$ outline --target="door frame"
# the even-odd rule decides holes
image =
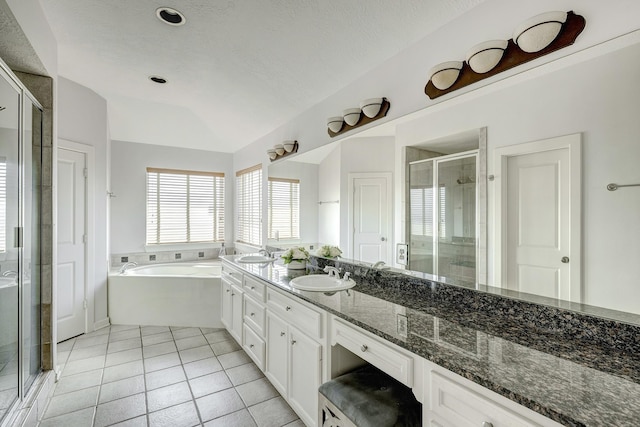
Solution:
[[[61,149],[83,153],[86,159],[86,164],[87,174],[85,182],[85,228],[86,240],[84,252],[85,256],[84,283],[85,300],[87,301],[87,306],[85,310],[84,329],[85,333],[94,330],[95,306],[94,272],[95,258],[95,193],[94,189],[95,175],[95,147],[88,145],[61,138],[58,138],[58,143],[56,149],[56,156],[54,165],[56,169],[53,175],[55,180],[54,203],[54,212],[57,212],[57,193],[58,189],[57,176],[57,164],[58,160],[57,151]],[[57,305],[57,258],[54,270],[54,282],[55,296],[53,303]],[[57,249],[57,227],[54,231],[55,235],[55,246]],[[54,313],[57,325],[57,309]],[[57,326],[55,340],[57,343]],[[56,225],[57,223],[57,213],[56,215]]]
[[[392,237],[394,232],[393,213],[393,172],[350,172],[348,175],[348,197],[347,228],[348,232],[347,245],[347,249],[346,253],[354,260],[354,229],[355,223],[354,219],[355,205],[355,179],[380,178],[386,178],[387,200],[387,223],[389,236],[386,241],[388,262],[386,263],[391,265],[394,259]]]
[[[570,263],[571,291],[571,301],[582,302],[583,293],[582,278],[582,215],[581,211],[582,201],[582,137],[581,133],[576,133],[547,139],[495,148],[492,156],[494,172],[489,173],[489,180],[493,176],[493,186],[489,186],[490,191],[489,198],[490,206],[493,206],[493,220],[491,225],[493,230],[494,255],[493,260],[493,280],[489,279],[489,284],[496,287],[502,287],[502,281],[506,274],[507,238],[506,234],[507,220],[507,206],[505,202],[507,198],[507,183],[506,174],[508,158],[516,156],[560,149],[568,149],[570,160],[571,192],[570,211],[569,215],[571,225],[570,250],[572,262]]]

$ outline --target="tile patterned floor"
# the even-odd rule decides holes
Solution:
[[[102,427],[106,426],[139,427],[191,427],[195,426],[216,427],[305,427],[302,422],[241,348],[225,330],[218,329],[115,325],[58,344],[58,363],[64,368],[39,427]]]

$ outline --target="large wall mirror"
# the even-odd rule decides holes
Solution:
[[[633,34],[569,56],[505,80],[430,105],[414,117],[402,119],[376,134],[375,128],[274,163],[269,168],[269,177],[299,181],[300,195],[299,236],[270,235],[270,246],[331,244],[341,247],[345,258],[371,263],[381,261],[396,268],[435,274],[448,281],[485,290],[492,285],[523,298],[535,295],[640,315],[640,187],[622,187],[615,191],[607,190],[607,184],[640,184],[640,83],[640,45]],[[432,214],[416,211],[412,219],[411,189],[416,199],[430,200]],[[398,243],[409,245],[408,266],[398,263],[396,251]],[[426,208],[427,201],[413,204],[415,210]],[[482,151],[479,144],[483,134],[486,139]],[[562,304],[558,304],[580,309],[580,304]]]

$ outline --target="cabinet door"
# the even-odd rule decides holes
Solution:
[[[294,328],[290,326],[289,331],[290,370],[289,375],[289,402],[307,426],[315,426],[317,422],[318,406],[318,390],[321,380],[321,368],[322,346]]]
[[[267,323],[266,327],[267,345],[266,370],[266,375],[273,385],[283,396],[287,397],[287,383],[288,351],[288,333],[287,324],[276,315],[267,311]]]
[[[241,288],[235,285],[231,285],[231,307],[232,326],[230,332],[233,337],[237,340],[239,344],[242,344],[243,322],[243,292]]]
[[[231,331],[232,327],[232,310],[233,306],[232,302],[231,287],[230,283],[226,280],[222,279],[222,284],[221,288],[222,296],[221,294],[222,308],[222,319],[221,317],[222,322],[227,329],[227,330]]]

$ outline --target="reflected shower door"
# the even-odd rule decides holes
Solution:
[[[435,274],[434,261],[434,237],[435,212],[434,185],[434,160],[429,160],[409,164],[409,208],[410,212],[409,229],[409,269],[426,273]]]

